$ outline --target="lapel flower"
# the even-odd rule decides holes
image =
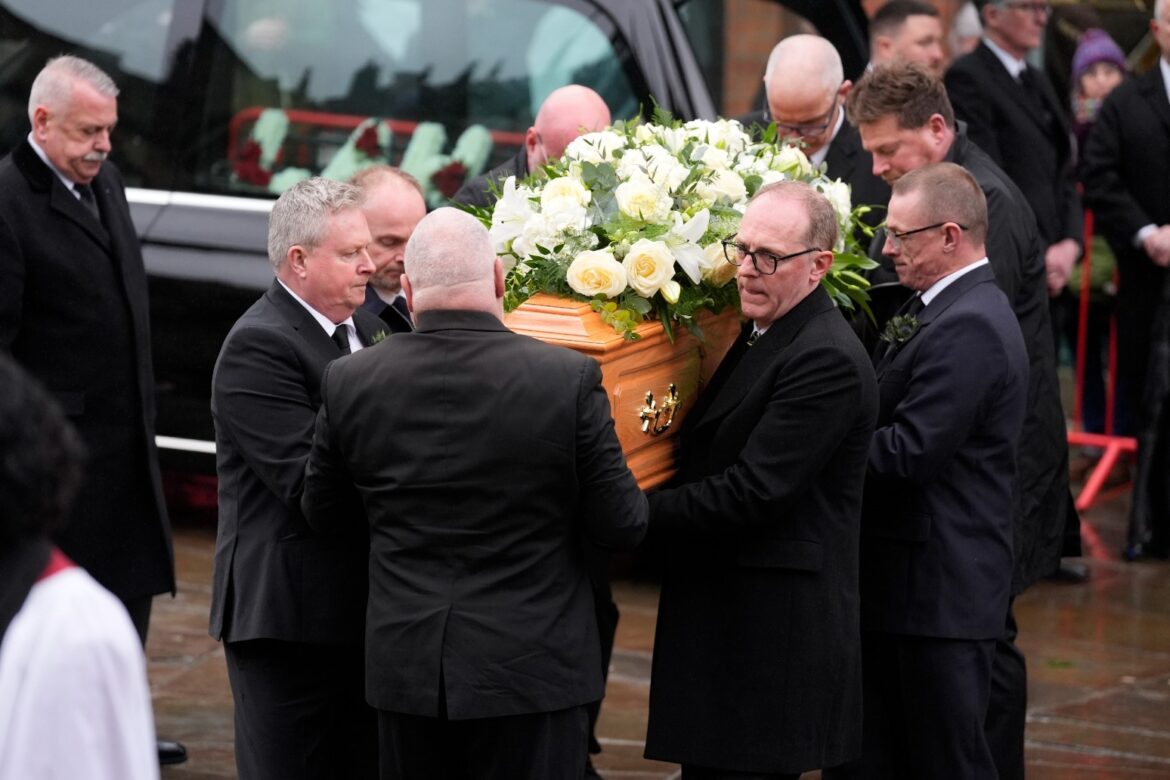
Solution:
[[[920,324],[917,318],[912,314],[894,315],[887,323],[880,337],[884,341],[896,348],[900,347],[912,338],[919,328]]]
[[[388,335],[387,331],[383,329],[376,332],[371,338],[371,346],[377,344],[386,339]]]

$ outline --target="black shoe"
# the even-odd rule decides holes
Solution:
[[[1157,542],[1131,544],[1124,549],[1122,554],[1125,559],[1130,562],[1145,560],[1167,560],[1170,556],[1170,552],[1164,544]]]
[[[157,744],[158,758],[160,765],[171,765],[183,763],[188,759],[186,748],[180,743],[175,741],[157,740]]]
[[[1047,577],[1048,580],[1053,581],[1074,584],[1081,584],[1089,581],[1091,576],[1089,567],[1084,563],[1068,560],[1062,560],[1058,569]]]

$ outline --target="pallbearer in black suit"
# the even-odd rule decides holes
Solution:
[[[444,207],[423,218],[407,246],[404,285],[418,327],[327,368],[302,505],[307,519],[326,536],[368,531],[360,516],[347,510],[355,486],[368,518],[370,591],[366,633],[366,694],[378,713],[383,779],[550,780],[580,778],[586,762],[587,703],[601,699],[603,683],[589,577],[582,558],[582,539],[622,550],[637,545],[646,530],[646,502],[621,454],[599,368],[592,358],[512,333],[502,323],[503,272],[484,227],[471,215]]]
[[[853,84],[844,78],[841,58],[834,46],[822,37],[810,35],[794,35],[780,41],[770,54],[764,77],[768,109],[741,118],[745,125],[776,123],[779,134],[800,146],[815,166],[825,164],[827,176],[843,180],[851,186],[853,205],[879,206],[863,218],[868,223],[875,226],[882,221],[889,194],[889,186],[873,173],[870,156],[862,147],[856,130],[845,119],[844,101]]]
[[[736,264],[743,315],[750,321],[687,418],[681,433],[679,485],[651,494],[651,529],[667,556],[654,649],[646,757],[683,763],[682,778],[795,778],[802,772],[854,759],[860,750],[861,696],[857,549],[865,459],[876,415],[877,397],[872,365],[858,341],[821,286],[838,234],[832,206],[805,183],[781,182],[761,189],[749,203],[738,234],[725,243],[729,261]]]
[[[402,289],[403,258],[406,244],[418,222],[426,215],[426,206],[421,187],[412,176],[392,166],[378,165],[364,169],[353,176],[350,183],[362,189],[364,200],[363,211],[370,229],[371,239],[368,251],[376,269],[369,279],[362,308],[380,317],[391,333],[408,332],[413,329],[413,322]]]
[[[299,509],[323,371],[330,361],[370,345],[386,328],[377,317],[359,308],[374,265],[367,251],[371,236],[361,209],[361,191],[349,184],[316,178],[297,183],[275,202],[269,221],[268,253],[277,277],[268,291],[233,326],[222,347],[212,378],[212,413],[215,425],[219,487],[219,521],[213,574],[210,633],[223,641],[235,707],[236,760],[240,779],[372,778],[376,773],[375,716],[364,700],[362,639],[365,613],[368,540],[360,530],[361,510],[354,507],[350,533],[321,538],[311,531]]]
[[[153,595],[175,591],[171,533],[163,496],[155,438],[155,396],[146,272],[119,171],[107,158],[112,149],[111,136],[118,119],[118,88],[106,73],[81,58],[66,56],[51,60],[35,79],[29,97],[30,134],[0,164],[0,347],[46,386],[82,437],[88,453],[84,480],[70,516],[52,539],[69,556],[122,601],[145,644]],[[180,744],[159,742],[160,760],[176,764],[187,757]]]
[[[987,215],[985,197],[973,177],[957,165],[942,163],[917,169],[897,180],[889,206],[885,249],[904,285],[919,292],[887,330],[887,347],[877,363],[880,403],[879,424],[869,451],[861,540],[861,589],[865,694],[865,748],[861,761],[826,778],[996,778],[996,770],[983,728],[989,696],[992,660],[1008,606],[1012,577],[1012,499],[1016,446],[1026,406],[1028,359],[1019,325],[985,258]]]

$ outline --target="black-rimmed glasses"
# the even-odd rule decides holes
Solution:
[[[826,131],[833,122],[837,108],[841,98],[839,87],[832,103],[822,122],[794,124],[787,124],[774,119],[777,130],[801,136],[816,136]]]
[[[743,263],[745,258],[750,258],[755,269],[762,275],[770,275],[775,273],[780,263],[810,252],[824,251],[819,248],[812,247],[784,255],[778,255],[770,251],[761,249],[749,250],[733,238],[721,241],[725,258],[733,265],[738,267]]]
[[[901,232],[897,232],[887,229],[887,239],[895,249],[901,250],[907,237],[941,227],[947,224],[954,224],[964,230],[968,230],[966,226],[956,222],[950,221],[944,221],[922,227]]]

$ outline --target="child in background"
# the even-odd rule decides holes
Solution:
[[[1115,272],[1116,260],[1101,234],[1098,230],[1090,246],[1090,300],[1087,335],[1083,405],[1083,429],[1089,432],[1105,432],[1105,398],[1104,357],[1108,347],[1109,321],[1116,295]],[[1080,39],[1072,61],[1071,76],[1071,103],[1078,150],[1083,149],[1098,112],[1106,96],[1126,78],[1127,64],[1123,51],[1103,29],[1086,30]],[[1118,386],[1114,406],[1114,434],[1130,434],[1132,417],[1124,399],[1124,389]],[[1089,458],[1074,459],[1074,478],[1081,478],[1095,459],[1092,452],[1084,452]],[[1072,273],[1069,282],[1070,289],[1079,300],[1082,284],[1082,274],[1079,268]],[[1070,343],[1076,344],[1076,318],[1069,323],[1073,331],[1067,334]],[[1113,478],[1121,482],[1127,476],[1120,473]]]

